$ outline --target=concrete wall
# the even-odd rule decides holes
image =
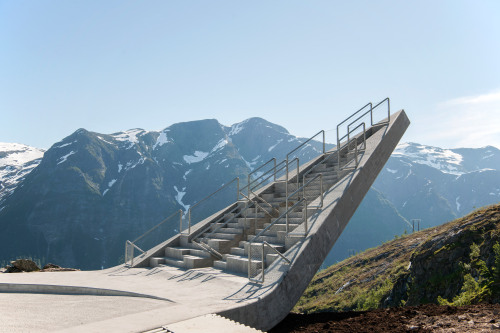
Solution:
[[[295,258],[287,273],[283,276],[273,286],[253,284],[249,287],[256,289],[269,290],[263,292],[261,297],[254,299],[241,300],[241,305],[232,309],[219,313],[221,315],[244,324],[263,330],[268,330],[281,321],[289,312],[299,299],[340,235],[400,140],[410,123],[403,110],[391,115],[391,122],[378,130],[367,140],[367,149],[363,154],[357,169],[347,175],[332,188],[325,197],[325,204],[322,210],[311,219],[312,228],[305,240],[297,245]]]

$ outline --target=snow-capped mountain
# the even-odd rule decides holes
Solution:
[[[44,150],[17,143],[4,143],[0,142],[0,207],[4,197],[12,193],[19,182],[40,163],[44,153]]]
[[[38,166],[21,180],[11,195],[5,198],[0,213],[0,226],[9,232],[0,233],[0,252],[4,258],[26,254],[43,258],[69,266],[76,266],[84,269],[106,267],[116,264],[123,251],[124,241],[134,239],[172,213],[180,209],[184,211],[209,194],[236,177],[241,177],[240,185],[244,186],[247,173],[272,156],[283,159],[287,153],[305,140],[292,136],[283,128],[259,118],[252,118],[232,126],[225,126],[213,119],[174,124],[161,131],[150,131],[135,129],[109,134],[96,133],[81,129],[57,143],[47,150]],[[197,206],[192,215],[194,221],[225,206],[236,199],[236,185],[220,192],[210,202]],[[316,155],[316,151],[321,149],[321,143],[314,142],[297,152],[303,162]],[[174,234],[179,226],[174,224],[160,236],[164,239]]]
[[[373,186],[385,194],[404,217],[411,218],[420,218],[424,220],[426,226],[432,226],[463,215],[469,212],[475,207],[500,202],[500,150],[494,147],[474,148],[445,149],[412,143],[399,144]]]
[[[500,202],[500,151],[496,147],[445,149],[413,143],[403,143],[398,145],[339,239],[323,264],[327,266],[345,258],[354,253],[377,245],[407,231],[411,232],[411,219],[420,219],[422,228],[438,225],[465,215],[477,207]]]
[[[249,172],[274,157],[279,161],[305,140],[292,135],[284,128],[260,118],[252,118],[227,127],[212,119],[173,124],[160,132],[135,129],[109,134],[101,134],[81,129],[57,143],[45,152],[26,146],[3,144],[0,153],[0,172],[3,198],[0,202],[0,261],[26,255],[84,269],[108,267],[118,263],[126,239],[132,240],[178,209],[185,211],[207,195],[236,177],[240,177],[242,186]],[[473,208],[500,201],[500,151],[493,147],[474,149],[444,149],[405,142],[398,146],[358,209],[325,262],[328,265],[353,253],[376,245],[410,229],[410,218],[422,219],[422,228],[436,225],[470,212]],[[228,187],[206,205],[199,205],[193,212],[194,221],[235,201],[235,188]],[[297,153],[303,163],[323,151],[321,143],[312,141]],[[177,233],[177,222],[156,233],[159,241]]]

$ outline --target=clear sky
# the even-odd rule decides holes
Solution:
[[[216,117],[222,124],[229,125],[257,115],[285,127],[293,134],[308,137],[321,129],[330,130],[345,117],[368,102],[390,97],[392,110],[405,109],[412,123],[403,140],[449,148],[494,145],[500,147],[500,1],[435,1],[293,1],[200,1],[162,0],[154,1],[0,0],[0,141],[22,143],[46,149],[80,127],[105,134],[138,127],[148,130],[160,130],[174,123]]]

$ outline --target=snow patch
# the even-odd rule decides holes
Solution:
[[[160,134],[156,141],[156,142],[153,147],[153,150],[157,149],[156,148],[156,147],[160,147],[165,144],[169,142],[170,142],[167,135],[167,132],[169,132],[169,130],[165,130],[161,132],[160,133]]]
[[[118,165],[118,173],[120,173],[123,168],[123,166],[120,162]]]
[[[211,153],[215,152],[221,149],[229,143],[227,139],[226,138],[222,138],[214,147],[210,152]]]
[[[138,165],[140,164],[144,164],[145,160],[144,157],[141,157],[138,161],[134,163],[133,161],[129,161],[125,166],[125,171],[127,171],[134,168]]]
[[[193,155],[184,155],[183,158],[185,162],[189,164],[193,163],[197,163],[202,161],[207,157],[209,153],[208,152],[196,151],[195,151]]]
[[[108,144],[113,145],[113,143],[108,141],[102,137],[101,136],[97,136],[98,138],[99,139],[104,142]]]
[[[62,148],[67,146],[72,145],[72,144],[77,142],[77,140],[74,141],[69,143],[63,144],[59,146],[54,146],[53,148],[57,149]]]
[[[393,174],[397,173],[398,171],[399,170],[395,170],[388,168],[386,168],[387,171]]]
[[[456,199],[456,203],[457,211],[460,211],[460,207],[461,205],[458,201],[460,197],[459,195]]]
[[[108,188],[109,186],[110,188],[116,183],[117,179],[115,179],[111,180],[108,184]]]
[[[271,152],[277,145],[283,141],[283,139],[279,139],[276,144],[268,148],[268,152]]]
[[[138,144],[138,136],[141,134],[147,133],[143,130],[141,129],[132,129],[127,131],[114,134],[111,135],[115,140],[124,142],[128,142],[131,144],[125,149],[129,149],[132,148],[137,142]]]
[[[240,123],[232,125],[231,129],[228,135],[231,136],[238,134],[242,129],[243,131],[244,126],[243,126],[247,121],[248,123],[248,119]]]
[[[3,154],[0,155],[0,167],[8,165],[17,167],[37,159],[41,159],[44,154],[44,150],[39,149],[21,144],[13,143],[4,143],[0,142],[0,150]]]
[[[182,200],[185,194],[186,194],[185,189],[186,191],[186,187],[183,188],[182,191],[179,191],[176,186],[173,187],[177,193],[175,197],[176,201],[183,207],[185,212],[189,211],[190,205],[188,205],[184,204]]]
[[[75,151],[71,151],[71,152],[63,156],[58,159],[59,162],[56,164],[58,165],[65,162],[66,160],[67,162],[67,158],[72,155],[76,153]]]
[[[183,176],[183,179],[186,180],[188,179],[186,178],[188,174],[192,172],[193,170],[194,169],[191,169],[187,170]]]
[[[436,147],[427,146],[411,143],[402,143],[397,146],[392,155],[396,157],[405,157],[410,159],[415,163],[426,165],[448,174],[460,175],[465,173],[458,168],[463,168],[461,164],[463,160],[463,156],[448,149],[444,149]]]

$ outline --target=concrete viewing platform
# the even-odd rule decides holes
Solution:
[[[235,323],[221,317],[210,315],[234,307],[235,303],[241,303],[256,296],[246,287],[249,279],[210,268],[206,268],[187,271],[172,267],[165,267],[149,269],[129,268],[122,266],[99,271],[13,273],[0,274],[0,307],[1,319],[0,332],[51,331],[92,332],[140,332],[149,331],[196,332],[198,327],[200,332],[213,332],[228,329],[232,332],[257,332],[257,330]]]
[[[185,234],[179,234],[134,258],[132,250],[131,263],[99,271],[56,272],[0,274],[0,306],[1,320],[0,331],[52,331],[61,330],[75,332],[218,332],[255,332],[272,328],[286,316],[297,302],[342,232],[409,125],[409,120],[403,110],[390,115],[389,100],[387,99],[368,110],[363,115],[369,115],[369,123],[356,124],[360,110],[342,122],[347,128],[347,140],[334,150],[323,153],[303,165],[293,180],[286,175],[265,186],[251,199],[249,194],[246,203],[237,202],[200,222]],[[373,123],[373,110],[387,101],[387,118],[377,123]],[[357,128],[362,128],[363,132],[355,133]]]

